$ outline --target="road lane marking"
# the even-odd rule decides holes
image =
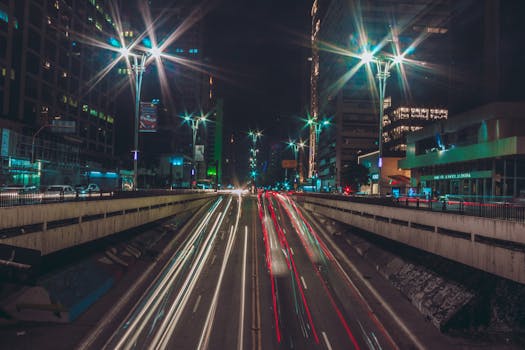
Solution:
[[[198,295],[198,297],[193,309],[192,312],[195,313],[198,307],[201,300],[201,296],[203,295]]]
[[[259,272],[258,262],[257,245],[258,240],[257,233],[257,224],[258,224],[256,207],[252,205],[252,277],[252,325],[251,329],[252,335],[252,350],[258,350],[262,349],[261,322],[260,302],[259,295],[259,280],[258,276]]]
[[[244,245],[243,256],[242,272],[242,276],[241,281],[242,281],[241,294],[241,302],[240,317],[240,322],[238,334],[238,349],[241,350],[243,349],[243,339],[244,325],[245,303],[245,299],[246,271],[247,251],[248,229],[247,224],[245,227]]]
[[[294,248],[290,248],[290,251],[292,255],[295,255],[293,249]]]
[[[219,212],[216,220],[209,232],[191,266],[180,290],[167,313],[165,318],[159,327],[154,337],[150,340],[150,344],[149,348],[167,348],[167,345],[178,323],[191,295],[193,292],[198,279],[204,268],[205,263],[209,258],[213,245],[219,234],[220,228],[223,224],[227,212],[233,200],[230,198],[226,205],[223,212]]]
[[[307,290],[308,289],[304,279],[302,275],[301,278],[300,276],[304,289]]]
[[[216,254],[214,254],[212,258],[211,265],[213,265],[215,261],[216,257]]]
[[[366,287],[379,303],[387,312],[398,325],[401,329],[410,339],[418,349],[427,349],[420,341],[416,335],[410,331],[408,327],[404,322],[394,311],[388,303],[382,298],[380,294],[366,279],[362,277],[358,269],[348,258],[345,254],[320,227],[308,214],[311,221],[316,225],[326,241],[332,248],[338,256],[338,258],[336,258],[334,253],[334,261],[345,278],[360,297],[366,307],[383,329],[385,336],[389,338],[391,344],[398,348],[392,337],[375,315],[373,310],[360,291],[341,265],[338,259],[341,259],[352,272]]]
[[[326,333],[323,331],[322,330],[322,335],[328,349],[328,350],[332,350],[332,347],[330,343]]]
[[[219,275],[216,286],[208,312],[204,326],[197,347],[198,350],[208,349],[212,328],[218,304],[219,292],[220,292],[226,268],[229,262],[238,231],[238,227],[242,211],[242,197],[238,196],[238,208],[235,227],[232,225],[228,239]],[[164,344],[164,348],[166,348],[167,343]]]

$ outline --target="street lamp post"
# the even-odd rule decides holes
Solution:
[[[132,151],[133,155],[134,175],[134,189],[137,190],[138,188],[138,162],[139,144],[138,146],[139,138],[139,119],[140,109],[141,91],[143,74],[145,70],[145,65],[147,58],[150,55],[146,53],[142,53],[139,58],[135,55],[133,55],[133,60],[132,71],[134,72],[135,82],[135,107],[134,130],[134,150]]]
[[[382,157],[383,131],[383,126],[384,104],[386,84],[387,80],[390,75],[390,70],[392,61],[388,60],[377,59],[376,61],[377,75],[379,95],[379,123],[378,146],[379,151],[378,156],[378,194],[381,195],[381,177],[383,161]]]
[[[309,174],[313,180],[317,175],[317,157],[320,133],[323,127],[327,127],[330,125],[330,121],[327,118],[321,121],[317,118],[311,118],[307,120],[307,125],[314,129],[314,135],[315,139],[313,143],[310,139],[310,147],[314,149],[310,149],[309,170]]]
[[[192,130],[192,145],[193,149],[192,156],[192,181],[194,176],[196,179],[196,141],[199,125],[202,121],[203,123],[207,120],[206,116],[193,117],[191,116],[186,116],[185,115],[184,120],[189,123],[190,127]]]
[[[383,125],[384,103],[387,79],[390,77],[390,71],[392,67],[398,64],[401,64],[403,60],[403,55],[389,56],[382,56],[374,57],[372,53],[366,51],[361,58],[364,64],[375,63],[376,69],[377,70],[376,77],[378,82],[379,98],[379,122],[378,145],[378,194],[381,195],[381,177],[383,162],[382,156],[383,154],[382,150],[383,138]]]
[[[304,148],[306,146],[305,145],[304,141],[300,140],[302,141],[296,143],[295,140],[289,140],[288,145],[292,150],[294,154],[294,159],[296,163],[296,168],[295,166],[296,173],[296,177],[297,177],[298,170],[297,172],[298,165],[297,163],[298,161],[298,154],[299,150]]]
[[[139,139],[139,119],[140,109],[141,91],[143,75],[149,57],[160,58],[161,54],[161,49],[154,47],[146,51],[136,53],[132,53],[128,47],[121,47],[120,50],[121,55],[126,58],[133,57],[133,63],[131,67],[134,74],[135,90],[135,107],[134,130],[134,149],[132,150],[133,156],[133,164],[134,172],[133,176],[134,186],[134,190],[138,190],[138,159],[139,147],[138,143]]]
[[[256,148],[257,144],[257,140],[263,136],[262,132],[258,130],[256,131],[252,131],[250,130],[248,134],[252,141],[252,146],[250,149],[250,170],[251,168],[250,175],[251,175],[254,189],[255,189],[255,180],[257,172],[256,171],[257,163],[257,159],[256,157],[259,150]]]

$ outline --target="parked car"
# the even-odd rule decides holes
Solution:
[[[99,184],[91,183],[86,186],[81,188],[79,191],[80,195],[81,194],[100,193],[101,191],[100,187],[97,185]]]
[[[444,194],[446,195],[441,195],[438,197],[438,201],[440,202],[444,202],[448,203],[453,202],[460,202],[462,201],[462,197],[460,196],[448,194]]]
[[[44,193],[44,198],[72,198],[76,197],[76,192],[71,185],[52,185],[47,187]]]

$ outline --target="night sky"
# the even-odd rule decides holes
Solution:
[[[244,137],[242,133],[251,128],[259,128],[264,131],[266,143],[283,141],[289,137],[297,137],[300,127],[298,118],[305,115],[307,102],[304,93],[309,84],[309,67],[306,60],[310,51],[307,47],[310,29],[310,2],[303,0],[225,0],[219,2],[205,19],[207,30],[205,41],[205,56],[209,57],[213,66],[225,71],[217,85],[217,97],[224,97],[225,133],[232,131]]]

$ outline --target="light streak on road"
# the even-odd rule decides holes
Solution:
[[[217,214],[218,209],[223,201],[221,196],[208,211],[204,217],[183,242],[170,261],[132,312],[127,318],[125,322],[105,346],[106,348],[127,349],[146,346],[147,343],[150,348],[166,348],[166,344],[184,309],[206,262],[209,258],[213,244],[231,203],[231,197],[227,202],[223,211]],[[173,301],[171,298],[179,279],[183,283],[178,290]],[[214,214],[217,216],[211,228],[207,228]],[[150,328],[150,334],[145,334],[146,327]],[[196,310],[200,300],[195,303],[194,311]]]
[[[269,240],[268,233],[268,229],[265,218],[266,218],[266,211],[264,207],[264,198],[260,193],[258,196],[258,205],[259,215],[261,222],[266,252],[267,266],[270,276],[272,296],[273,313],[274,315],[275,329],[277,342],[280,343],[281,341],[281,333],[278,313],[277,304],[277,298],[275,284],[275,280],[272,269],[271,257]]]
[[[293,275],[292,276],[298,291],[301,297],[303,307],[307,317],[314,339],[317,344],[319,343],[319,338],[317,334],[311,313],[305,295],[303,288],[300,282],[300,279],[293,256],[288,252],[288,258],[289,266],[288,264],[289,269]],[[283,246],[285,250],[289,252],[290,247],[286,238],[277,220],[276,214],[272,204],[271,199],[268,199],[268,207],[274,226],[275,230],[278,232],[281,245]],[[301,317],[299,321],[302,321]]]
[[[212,330],[214,319],[218,304],[218,299],[222,284],[226,268],[234,246],[238,230],[238,226],[242,212],[242,198],[239,194],[238,199],[238,208],[235,226],[231,228],[226,248],[218,280],[210,307],[206,319],[197,349],[207,349],[209,345],[210,335]],[[244,303],[241,307],[244,308]],[[229,210],[225,210],[226,213]],[[231,196],[230,201],[231,203]]]
[[[324,237],[330,246],[341,260],[351,269],[353,274],[366,286],[368,290],[389,314],[398,325],[414,344],[419,349],[427,349],[419,340],[416,335],[411,332],[403,321],[399,318],[386,301],[382,298],[380,294],[361,274],[352,262],[348,259],[343,251],[329,238],[327,234],[321,231]],[[357,298],[367,312],[369,317],[381,332],[393,349],[399,349],[399,348],[383,325],[379,320],[370,306],[366,301],[362,294],[343,268],[338,259],[334,259],[333,262],[337,268],[337,270],[342,277],[342,280],[346,281]]]
[[[343,314],[337,305],[332,294],[329,289],[326,282],[323,278],[317,266],[318,262],[317,256],[321,257],[326,267],[328,266],[325,256],[326,255],[330,256],[330,261],[333,261],[333,257],[327,248],[319,239],[317,235],[306,221],[298,209],[289,198],[278,195],[276,197],[280,205],[284,208],[294,227],[302,244],[305,249],[314,269],[315,273],[319,280],[329,300],[331,305],[342,325],[350,341],[356,350],[360,348]],[[312,254],[313,251],[317,251],[319,255]],[[308,241],[303,237],[309,237]],[[300,279],[304,282],[302,275]]]
[[[151,342],[148,349],[163,349],[167,348],[168,343],[179,320],[193,291],[212,249],[216,237],[231,204],[232,198],[230,197],[225,209],[218,217],[213,226],[202,247],[192,265],[191,269],[186,278],[176,298],[172,304],[167,314]]]
[[[222,201],[221,196],[208,211],[195,230],[190,235],[175,254],[173,259],[157,280],[147,296],[147,299],[139,304],[132,315],[128,317],[126,322],[121,328],[125,329],[124,334],[120,336],[119,342],[115,346],[115,348],[128,348],[135,343],[137,339],[148,323],[147,320],[151,319],[155,311],[163,301],[165,296],[170,292],[173,283],[181,273],[184,264],[192,254],[195,248],[195,244],[198,239]]]
[[[243,260],[241,274],[241,306],[239,316],[240,323],[239,327],[238,336],[238,350],[243,350],[244,329],[245,307],[246,282],[246,272],[247,252],[248,230],[248,226],[245,226],[244,244],[243,251]]]

